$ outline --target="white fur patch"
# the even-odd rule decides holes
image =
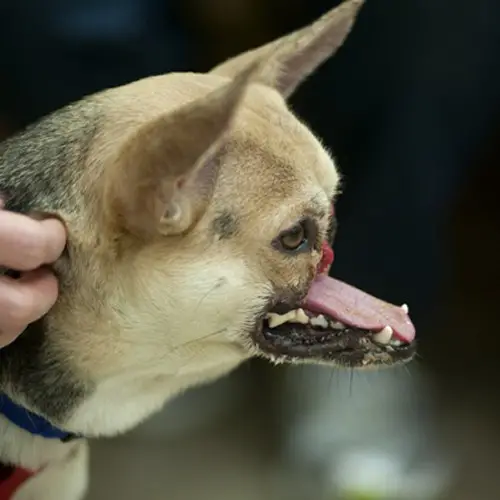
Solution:
[[[82,441],[71,444],[71,451],[64,459],[57,461],[52,461],[41,471],[21,486],[15,493],[12,500],[79,500],[84,497],[87,489],[88,481],[88,442]]]

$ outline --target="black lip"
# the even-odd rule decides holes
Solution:
[[[397,346],[386,346],[375,343],[372,339],[372,332],[355,328],[348,328],[341,330],[326,329],[326,330],[315,329],[307,325],[287,323],[272,329],[268,328],[266,321],[261,321],[254,334],[254,341],[261,352],[269,357],[291,362],[312,362],[333,364],[339,366],[355,368],[359,367],[366,368],[371,366],[384,365],[389,366],[408,362],[413,358],[416,352],[416,343],[404,344]]]

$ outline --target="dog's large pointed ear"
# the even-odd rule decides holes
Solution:
[[[104,185],[104,215],[118,230],[125,230],[139,237],[151,237],[155,235],[172,235],[184,233],[199,219],[211,198],[219,169],[219,157],[224,148],[232,120],[249,84],[258,76],[260,65],[256,63],[249,67],[231,82],[207,95],[194,101],[139,128],[135,134],[125,142],[107,172]]]
[[[280,92],[285,98],[290,96],[300,84],[305,79],[340,48],[350,31],[364,0],[348,0],[329,12],[312,24],[266,45],[246,52],[229,60],[214,68],[211,72],[222,76],[235,77],[253,62],[260,59],[266,62],[260,80],[264,84],[274,88]]]

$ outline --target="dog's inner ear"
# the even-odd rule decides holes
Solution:
[[[184,233],[199,219],[211,198],[219,169],[218,157],[222,151],[232,119],[250,81],[254,79],[259,65],[253,65],[225,86],[170,113],[142,126],[124,145],[107,171],[104,194],[104,210],[106,218],[120,230],[126,230],[138,236],[150,237],[156,234],[171,235]]]
[[[300,84],[305,79],[340,48],[352,28],[358,12],[365,0],[348,0],[336,8],[330,11],[314,23],[304,28],[256,49],[246,52],[229,60],[213,69],[212,73],[224,76],[235,77],[256,60],[266,61],[263,71],[260,76],[260,82],[276,89],[286,98],[291,95]]]

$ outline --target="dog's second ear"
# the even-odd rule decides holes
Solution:
[[[244,53],[229,60],[214,68],[211,72],[223,76],[234,77],[255,61],[259,59],[266,62],[260,79],[262,83],[278,90],[285,98],[291,95],[302,81],[306,79],[312,72],[339,49],[348,35],[364,0],[348,0],[329,12],[312,24],[304,28],[263,46]]]
[[[124,230],[136,236],[146,238],[158,235],[174,235],[183,233],[191,227],[202,214],[212,194],[218,173],[218,157],[224,145],[234,115],[249,83],[255,78],[260,66],[255,64],[225,86],[139,128],[133,136],[125,142],[107,171],[104,184],[104,215],[107,221],[120,231]]]

